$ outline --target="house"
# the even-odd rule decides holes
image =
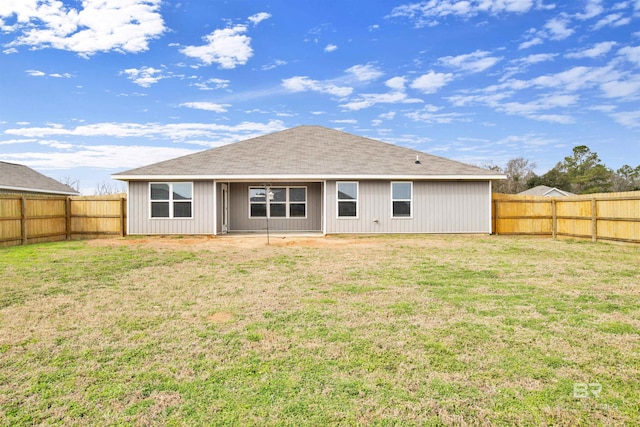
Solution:
[[[112,175],[114,179],[126,181],[128,185],[128,234],[221,234],[229,232],[257,232],[270,231],[315,232],[324,234],[357,233],[491,233],[491,181],[505,178],[494,172],[421,152],[319,126],[301,126]]]
[[[69,196],[72,195],[79,195],[80,193],[71,187],[39,173],[27,166],[0,161],[0,194],[15,194]]]
[[[517,195],[539,196],[550,197],[562,197],[575,196],[575,194],[570,192],[561,190],[557,188],[543,185],[537,186],[519,193]]]

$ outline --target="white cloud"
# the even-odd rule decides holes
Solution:
[[[268,13],[264,12],[261,12],[256,14],[249,17],[248,19],[254,26],[265,20],[270,18],[272,15]]]
[[[38,144],[62,150],[67,150],[71,149],[75,146],[74,145],[69,143],[65,143],[55,140],[39,140]]]
[[[201,90],[216,90],[226,88],[229,86],[229,80],[214,78],[205,80],[204,82],[199,82],[193,83],[193,87],[194,86]]]
[[[452,73],[437,73],[433,71],[429,71],[431,72],[424,74],[413,81],[410,88],[416,89],[424,93],[428,94],[437,92],[440,89],[448,84],[454,78]]]
[[[406,114],[407,117],[415,121],[427,123],[431,123],[446,124],[451,123],[456,120],[461,118],[463,116],[458,113],[436,113],[443,108],[432,105],[427,105],[420,111],[413,112]]]
[[[438,62],[446,66],[457,68],[463,71],[473,72],[474,73],[483,71],[491,67],[500,61],[503,58],[489,56],[490,52],[478,50],[472,53],[455,56],[440,57]]]
[[[616,80],[603,83],[600,87],[604,93],[604,96],[608,98],[630,98],[637,99],[637,96],[640,95],[640,76],[637,75],[626,80]]]
[[[355,65],[347,69],[346,71],[356,77],[357,80],[362,81],[368,81],[375,80],[385,74],[372,64],[368,64],[366,65]]]
[[[142,87],[147,88],[156,83],[162,79],[166,77],[161,74],[162,70],[151,67],[143,67],[139,69],[133,68],[123,70],[120,74],[124,74],[134,83]]]
[[[67,169],[79,167],[89,167],[95,169],[122,169],[133,168],[194,153],[199,150],[171,147],[153,147],[137,145],[81,145],[68,148],[64,151],[45,151],[17,153],[8,155],[7,158],[37,169],[46,170],[52,170]]]
[[[353,119],[343,119],[341,120],[334,120],[330,121],[333,123],[344,124],[357,124],[358,122],[357,120]]]
[[[503,145],[512,148],[518,149],[524,147],[535,147],[546,146],[557,141],[553,139],[549,139],[539,135],[532,133],[522,135],[510,135],[502,139],[495,142],[496,145]]]
[[[328,94],[336,96],[343,97],[350,95],[353,91],[353,87],[337,86],[329,82],[314,80],[304,76],[296,76],[294,77],[282,80],[282,86],[286,89],[293,92],[300,92],[311,91]]]
[[[51,48],[75,52],[81,56],[88,57],[98,52],[116,51],[124,53],[138,53],[149,49],[149,41],[159,37],[166,30],[162,16],[159,12],[161,0],[121,0],[117,1],[87,0],[82,2],[82,10],[66,6],[60,1],[19,0],[9,4],[5,2],[0,9],[0,26],[4,32],[20,34],[13,40],[4,46],[11,48],[22,46],[28,46],[36,49]],[[14,25],[5,25],[5,20],[15,17]]]
[[[526,72],[531,65],[535,64],[554,60],[558,54],[534,54],[526,57],[514,59],[508,63],[512,64],[504,69],[504,73],[500,79],[501,82],[506,80],[516,74]]]
[[[563,110],[577,103],[578,97],[574,95],[547,95],[533,101],[525,103],[513,102],[503,104],[497,109],[511,115],[519,115],[533,120],[551,122],[562,124],[567,124],[574,123],[575,119],[569,115],[565,114],[539,114],[540,111],[562,108]]]
[[[552,40],[561,40],[565,39],[575,32],[573,29],[568,28],[570,21],[566,15],[561,14],[557,17],[553,18],[546,23],[544,27],[547,31],[548,37]]]
[[[273,69],[278,67],[281,66],[287,65],[288,62],[283,60],[276,60],[270,64],[265,65],[260,68],[265,71]]]
[[[408,98],[405,93],[396,91],[384,94],[365,94],[359,95],[354,101],[339,105],[348,110],[355,111],[371,107],[377,104],[413,103],[420,103],[424,101],[414,98]]]
[[[586,5],[583,13],[575,14],[578,19],[584,20],[592,18],[604,12],[604,8],[602,6],[602,0],[589,0]]]
[[[39,77],[48,76],[45,72],[38,70],[26,70],[26,73],[30,76],[35,77]],[[70,78],[73,76],[69,73],[50,73],[52,74],[48,74],[49,77],[58,78]]]
[[[239,65],[244,65],[253,55],[253,51],[250,45],[251,38],[243,34],[247,31],[246,25],[236,25],[234,27],[216,30],[203,38],[207,44],[198,46],[186,46],[179,51],[189,57],[199,59],[203,64],[210,65],[216,62],[222,69],[232,69]]]
[[[438,25],[438,18],[445,18],[449,16],[456,16],[465,19],[475,16],[481,13],[493,15],[504,13],[522,13],[527,12],[534,7],[534,0],[429,0],[416,3],[405,4],[395,7],[391,12],[389,17],[402,18],[406,18],[413,21],[416,27],[420,27]]]
[[[564,40],[574,33],[574,30],[568,27],[571,22],[569,16],[563,13],[547,21],[542,30],[530,29],[525,32],[525,38],[526,40],[519,45],[518,49],[522,50],[533,46],[543,44],[545,40],[549,39],[554,40]]]
[[[334,51],[338,49],[338,46],[333,44],[329,44],[324,48],[324,52],[325,52],[329,53]]]
[[[589,107],[588,109],[593,111],[597,111],[605,113],[609,113],[615,111],[616,107],[617,106],[609,104],[606,104],[602,105],[598,105]]]
[[[189,102],[180,104],[180,106],[195,109],[210,111],[218,113],[223,113],[229,111],[225,108],[231,106],[228,104],[219,104],[208,102]]]
[[[613,13],[615,14],[610,14],[599,20],[594,26],[594,30],[600,29],[605,26],[616,27],[629,24],[631,22],[631,18],[625,17],[620,13]]]
[[[37,142],[37,139],[10,139],[6,140],[0,140],[0,145],[22,144]]]
[[[575,123],[575,119],[569,115],[555,114],[532,114],[527,116],[527,118],[535,120],[561,124],[571,124]]]
[[[601,67],[590,67],[578,66],[559,73],[541,76],[535,78],[527,82],[526,86],[531,85],[546,88],[561,88],[564,90],[575,91],[616,79],[621,75],[609,66]]]
[[[596,58],[600,56],[604,55],[610,51],[617,43],[612,41],[607,42],[601,42],[596,44],[592,47],[575,52],[569,53],[565,55],[568,58],[578,59],[581,58]]]
[[[14,128],[5,130],[5,134],[26,137],[69,136],[91,137],[138,138],[167,139],[175,141],[184,141],[193,138],[207,139],[211,141],[219,141],[228,136],[241,136],[270,133],[285,129],[284,124],[278,120],[272,120],[267,123],[247,122],[242,122],[236,125],[223,125],[211,123],[183,123],[169,124],[147,123],[125,123],[111,122],[90,124],[69,128],[56,124],[52,124],[45,127],[32,127]]]
[[[626,57],[627,60],[635,64],[640,67],[640,46],[630,47],[632,46],[628,46],[618,50],[618,55],[622,55]]]
[[[407,79],[404,77],[394,77],[390,79],[388,79],[385,83],[385,85],[390,88],[399,91],[404,91]]]
[[[470,105],[477,104],[495,105],[498,102],[491,99],[496,95],[491,96],[485,95],[452,95],[454,96],[445,97],[451,104],[457,107],[465,107]],[[502,99],[508,95],[503,94],[497,95]]]
[[[617,123],[629,128],[640,128],[640,110],[636,111],[622,112],[613,113],[611,115]]]
[[[519,49],[526,49],[533,46],[543,44],[544,42],[543,38],[536,36],[526,41],[521,43],[518,48]]]
[[[39,77],[44,76],[47,74],[43,72],[38,70],[27,70],[26,73],[30,76],[35,77]]]
[[[519,60],[521,62],[527,64],[532,64],[544,62],[553,60],[559,54],[533,54]]]
[[[530,102],[507,101],[505,100],[514,94],[503,90],[497,90],[497,93],[486,95],[458,95],[446,98],[455,106],[460,107],[472,105],[485,105],[499,112],[507,114],[520,116],[535,120],[560,123],[573,123],[574,119],[570,116],[566,114],[552,114],[546,113],[547,110],[560,109],[564,111],[578,103],[579,95],[566,94],[562,93],[556,94],[546,94]],[[492,91],[497,89],[491,87]]]

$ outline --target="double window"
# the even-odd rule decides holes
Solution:
[[[151,218],[192,218],[193,206],[193,183],[189,182],[171,182],[167,183],[150,183],[150,205]]]
[[[307,209],[307,195],[306,187],[249,187],[250,218],[268,217],[273,218],[305,218]]]

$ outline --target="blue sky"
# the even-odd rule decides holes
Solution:
[[[100,183],[114,184],[109,175],[128,169],[303,124],[321,125],[477,165],[504,165],[510,158],[523,157],[537,163],[536,173],[543,174],[580,145],[588,145],[611,168],[640,163],[640,0],[622,1],[577,0],[573,1],[531,0],[325,1],[103,0],[66,1],[4,0],[0,1],[0,160],[27,165],[53,178],[79,180],[83,194],[93,194]]]

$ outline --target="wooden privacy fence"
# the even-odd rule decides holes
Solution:
[[[493,230],[494,234],[519,235],[547,235],[556,238],[560,236],[588,238],[594,241],[601,240],[640,243],[640,191],[621,193],[604,193],[571,197],[545,197],[493,194]]]
[[[623,193],[608,193],[562,198],[494,194],[492,206],[493,233],[505,235],[547,235],[553,237],[563,236],[601,240],[640,243],[640,191]],[[94,238],[126,235],[126,198],[121,196],[71,197],[47,197],[11,195],[0,195],[0,246],[7,246],[50,241]]]
[[[0,246],[8,246],[33,243],[77,239],[84,239],[113,236],[124,236],[126,232],[126,200],[123,196],[69,197],[42,197],[30,195],[1,195],[0,200]]]

